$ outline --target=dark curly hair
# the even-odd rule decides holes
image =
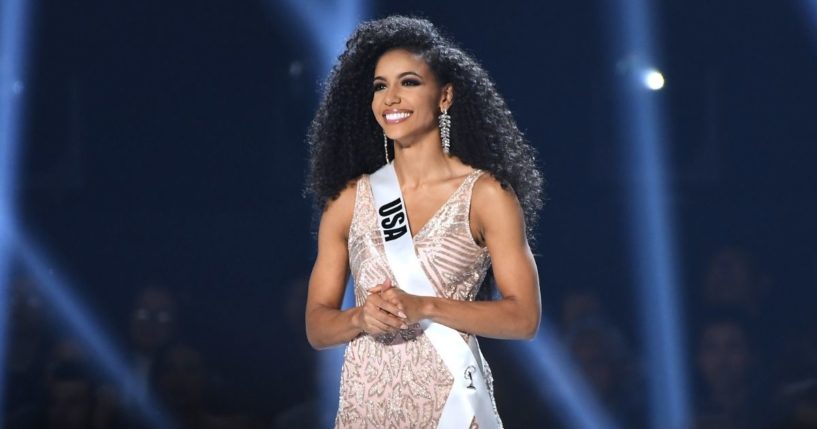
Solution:
[[[513,189],[522,207],[530,237],[542,204],[543,179],[535,160],[535,152],[518,128],[508,107],[486,72],[476,61],[439,32],[432,23],[424,19],[400,16],[391,16],[383,19],[362,23],[346,43],[346,51],[340,55],[326,82],[322,101],[309,129],[310,167],[306,192],[313,195],[316,204],[320,209],[330,200],[336,198],[350,181],[365,173],[372,173],[384,164],[383,133],[371,111],[372,81],[377,60],[388,50],[402,48],[419,55],[427,62],[440,84],[453,84],[454,100],[449,112],[452,118],[450,152],[466,164],[490,172],[504,187]]]

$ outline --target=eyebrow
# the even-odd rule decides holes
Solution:
[[[423,78],[422,76],[415,72],[411,71],[407,71],[402,73],[398,75],[398,78],[401,78],[407,75],[413,75],[421,79]],[[376,77],[372,80],[386,80],[384,77],[380,76],[374,76]]]

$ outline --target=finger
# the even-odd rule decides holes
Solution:
[[[378,307],[382,310],[400,318],[405,319],[406,317],[405,313],[402,310],[398,304],[390,302],[386,300],[380,300],[380,303],[378,303]]]
[[[393,287],[393,285],[390,278],[388,276],[382,284],[382,291],[385,291]]]
[[[368,288],[368,293],[372,294],[382,292],[382,285],[378,285],[369,289]]]
[[[405,321],[390,313],[379,309],[375,312],[368,314],[375,319],[387,325],[391,329],[406,329],[407,325]]]
[[[397,306],[398,310],[401,311],[405,309],[401,298],[404,293],[401,293],[398,288],[395,287],[387,291],[380,293],[380,297],[393,305]]]
[[[371,335],[378,335],[386,333],[392,330],[388,326],[377,320],[373,318],[365,321],[364,331]]]
[[[400,307],[395,303],[385,299],[378,295],[371,295],[367,301],[371,301],[374,306],[381,310],[401,318],[405,318],[406,316]]]
[[[407,325],[395,317],[386,314],[381,311],[373,315],[369,315],[369,326],[376,329],[381,333],[392,333],[397,330],[402,328],[404,326],[409,327]]]
[[[395,316],[385,312],[381,312],[377,317],[378,321],[382,322],[383,324],[387,325],[389,330],[407,329],[408,327],[405,321],[400,319]]]

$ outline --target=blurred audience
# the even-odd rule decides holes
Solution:
[[[44,400],[27,409],[22,410],[14,415],[8,425],[9,429],[103,429],[111,426],[98,426],[94,424],[94,415],[95,382],[82,362],[68,360],[57,362],[49,370],[45,381],[46,393]]]
[[[288,356],[282,358],[288,368],[297,369],[287,373],[283,384],[293,387],[290,393],[293,400],[288,406],[273,417],[272,429],[315,429],[325,426],[320,424],[321,421],[332,421],[333,416],[322,416],[319,398],[316,389],[316,382],[314,375],[318,373],[319,369],[316,363],[316,353],[308,343],[302,334],[304,330],[306,301],[308,288],[308,276],[303,276],[295,279],[287,284],[287,289],[284,325],[284,330],[289,337],[298,339],[289,345]],[[304,379],[302,374],[310,374],[308,378]]]
[[[761,275],[754,262],[754,258],[746,248],[734,245],[729,245],[718,248],[709,260],[703,280],[703,303],[705,307],[728,307],[741,310],[747,317],[755,318],[760,316],[763,308],[765,295],[768,288],[768,279]]]
[[[782,393],[782,405],[781,409],[783,417],[780,424],[774,427],[782,429],[812,429],[817,428],[817,379],[811,379],[796,385],[788,385]]]
[[[46,393],[43,384],[43,371],[45,367],[47,353],[51,343],[45,324],[45,315],[42,299],[35,283],[29,277],[16,272],[12,277],[9,287],[9,324],[4,373],[6,385],[14,387],[5,389],[4,420],[8,421],[14,418],[16,414],[26,412],[42,401]]]
[[[566,291],[562,297],[560,309],[560,320],[562,335],[566,336],[578,326],[589,320],[602,320],[607,318],[602,304],[602,300],[596,291],[590,289],[574,287]]]
[[[20,407],[10,415],[7,427],[11,429],[45,428],[52,429],[116,429],[126,427],[118,404],[109,402],[101,390],[99,377],[90,370],[92,366],[87,353],[78,341],[70,337],[65,337],[56,341],[50,352],[45,354],[44,363],[34,387],[42,390],[43,394],[38,400],[24,407]],[[18,386],[10,384],[11,390]]]
[[[695,346],[695,364],[699,377],[699,384],[695,397],[697,428],[743,429],[764,428],[772,421],[768,381],[761,370],[764,366],[755,351],[749,323],[739,310],[721,308],[711,310],[711,314],[703,320],[698,331]]]
[[[644,422],[643,396],[639,393],[642,381],[624,335],[608,317],[601,298],[595,290],[584,288],[574,288],[567,291],[561,300],[561,327],[564,339],[578,368],[602,405],[617,422],[620,427],[634,428],[643,427]]]
[[[176,338],[177,324],[177,304],[173,293],[168,289],[158,286],[149,286],[140,290],[136,296],[132,306],[129,325],[130,339],[130,344],[133,351],[132,361],[135,374],[140,384],[140,395],[143,395],[148,382],[156,354],[162,347],[166,347]]]
[[[214,413],[208,403],[209,375],[203,356],[197,349],[183,343],[175,343],[163,348],[156,356],[151,377],[153,389],[161,403],[165,405],[172,419],[183,428],[210,429],[240,429],[261,427],[260,423],[249,416],[241,413],[236,413],[229,415],[221,415]]]
[[[276,363],[275,385],[269,387],[271,394],[281,393],[281,386],[287,386],[286,396],[276,397],[277,407],[267,413],[256,408],[253,416],[237,394],[238,386],[225,382],[207,350],[226,350],[227,345],[211,344],[211,349],[195,347],[179,338],[192,338],[181,333],[178,302],[173,290],[152,284],[139,290],[130,304],[121,338],[128,345],[126,357],[136,381],[134,390],[125,392],[117,381],[103,377],[90,369],[99,367],[83,340],[66,331],[64,322],[47,319],[48,306],[33,280],[16,270],[10,284],[8,344],[5,369],[6,384],[3,422],[8,429],[139,429],[147,427],[139,415],[140,402],[152,394],[182,429],[272,429],[320,427],[321,418],[318,393],[315,387],[316,356],[303,337],[306,278],[289,283],[279,329],[283,338],[292,339]],[[813,266],[799,268],[806,276],[815,275],[799,288],[770,287],[777,281],[747,247],[733,245],[716,247],[697,277],[699,286],[689,290],[688,320],[692,325],[689,347],[695,384],[693,395],[695,429],[817,429],[817,317],[813,299],[817,294],[817,257],[812,259]],[[612,319],[609,304],[596,289],[581,286],[564,291],[557,314],[560,334],[577,367],[606,411],[622,428],[645,428],[648,411],[640,356],[632,350],[619,321]],[[515,394],[516,386],[497,386],[506,396]],[[220,368],[240,374],[243,368]],[[529,382],[522,376],[515,384]]]

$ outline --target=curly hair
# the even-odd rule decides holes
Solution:
[[[543,201],[543,177],[536,165],[535,151],[519,130],[507,105],[484,69],[471,57],[438,31],[432,23],[424,19],[401,16],[391,16],[383,19],[362,23],[347,42],[345,52],[340,55],[325,84],[323,98],[309,129],[310,166],[306,191],[312,195],[317,206],[321,208],[329,201],[337,197],[348,183],[362,174],[374,172],[384,164],[383,133],[371,111],[372,81],[377,60],[388,50],[402,48],[419,55],[425,60],[441,85],[452,83],[455,99],[448,113],[452,116],[450,153],[466,164],[490,172],[506,189],[510,188],[515,192],[523,210],[528,231],[530,237]]]

